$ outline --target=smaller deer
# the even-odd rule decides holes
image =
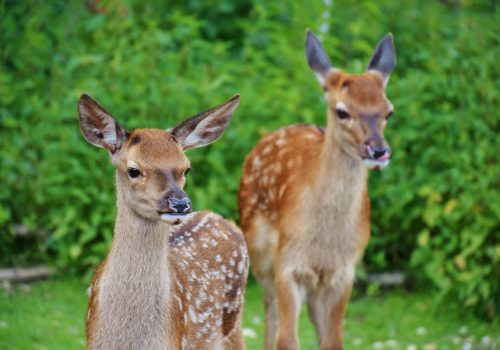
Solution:
[[[117,211],[113,242],[107,258],[98,269],[91,283],[88,316],[86,325],[87,349],[136,349],[161,350],[184,349],[244,349],[241,325],[243,298],[248,270],[247,250],[241,231],[232,223],[215,214],[208,212],[191,213],[191,202],[183,190],[190,164],[183,151],[209,144],[222,135],[239,103],[239,94],[223,104],[189,119],[168,131],[157,129],[138,129],[128,132],[103,108],[87,95],[82,95],[79,102],[80,128],[86,140],[95,146],[106,149],[116,170]]]
[[[266,331],[265,348],[284,350],[298,349],[297,323],[302,297],[306,296],[309,315],[315,326],[322,350],[338,350],[343,348],[342,321],[353,283],[355,264],[362,255],[370,234],[370,205],[367,190],[367,168],[382,168],[388,165],[391,151],[383,136],[384,129],[393,108],[383,92],[395,63],[395,54],[392,35],[387,35],[378,45],[364,74],[352,75],[333,68],[319,41],[312,32],[307,31],[306,52],[308,62],[324,88],[327,105],[327,124],[326,129],[310,125],[297,125],[285,127],[262,138],[246,158],[238,198],[242,228],[247,242],[254,274],[265,290]]]

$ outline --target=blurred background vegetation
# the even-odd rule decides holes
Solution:
[[[108,155],[85,142],[79,131],[76,108],[79,95],[85,91],[98,100],[128,129],[139,127],[169,128],[186,117],[215,106],[239,91],[243,100],[225,136],[216,145],[189,152],[194,170],[186,188],[196,208],[207,208],[237,220],[236,194],[244,158],[261,136],[284,125],[301,122],[325,125],[326,108],[320,86],[307,65],[304,53],[304,37],[307,26],[320,35],[333,64],[351,73],[362,73],[378,40],[388,31],[394,33],[399,62],[386,91],[396,110],[385,131],[395,155],[388,169],[370,174],[370,194],[372,201],[372,239],[358,274],[361,281],[369,272],[404,271],[415,289],[437,290],[440,302],[454,302],[490,321],[498,315],[500,288],[500,227],[499,96],[500,19],[496,0],[402,1],[337,0],[329,1],[208,0],[162,1],[1,1],[0,5],[0,266],[26,266],[47,262],[66,272],[90,275],[105,255],[112,238],[114,207],[113,169]]]

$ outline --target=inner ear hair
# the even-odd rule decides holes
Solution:
[[[128,135],[127,131],[118,124],[114,117],[87,94],[83,94],[80,98],[78,105],[79,118],[81,131],[85,139],[90,143],[97,147],[104,148],[113,154],[121,148]]]
[[[182,146],[184,150],[205,146],[217,140],[224,132],[229,124],[231,118],[239,103],[240,96],[235,94],[231,99],[220,105],[186,120],[170,130],[169,130]]]

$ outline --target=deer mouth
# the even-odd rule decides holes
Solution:
[[[362,161],[365,166],[369,169],[374,170],[381,170],[387,166],[388,165],[389,165],[390,160],[389,158],[381,159],[376,159],[364,158]]]
[[[171,225],[177,225],[182,223],[188,220],[191,216],[191,212],[187,213],[171,212],[164,212],[158,211],[161,220],[166,222],[170,224]]]

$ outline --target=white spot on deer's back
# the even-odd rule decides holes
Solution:
[[[254,171],[260,169],[262,163],[259,157],[260,156],[255,156],[252,162],[252,166]]]
[[[273,151],[273,146],[271,145],[269,145],[265,147],[262,152],[263,155],[267,155],[267,154],[271,153],[272,149]]]
[[[279,194],[278,195],[280,199],[282,198],[284,193],[286,189],[286,184],[284,184],[280,187],[279,192]]]
[[[244,260],[241,260],[238,264],[238,271],[241,275],[242,274],[245,268],[245,264],[246,265]]]
[[[261,181],[260,182],[261,186],[267,186],[268,182],[268,176],[266,175],[261,177]]]
[[[278,146],[282,146],[286,144],[286,142],[283,138],[279,138],[276,142],[277,147]]]
[[[196,312],[191,308],[193,307],[189,307],[188,311],[190,318],[193,323],[197,323],[198,321]]]

